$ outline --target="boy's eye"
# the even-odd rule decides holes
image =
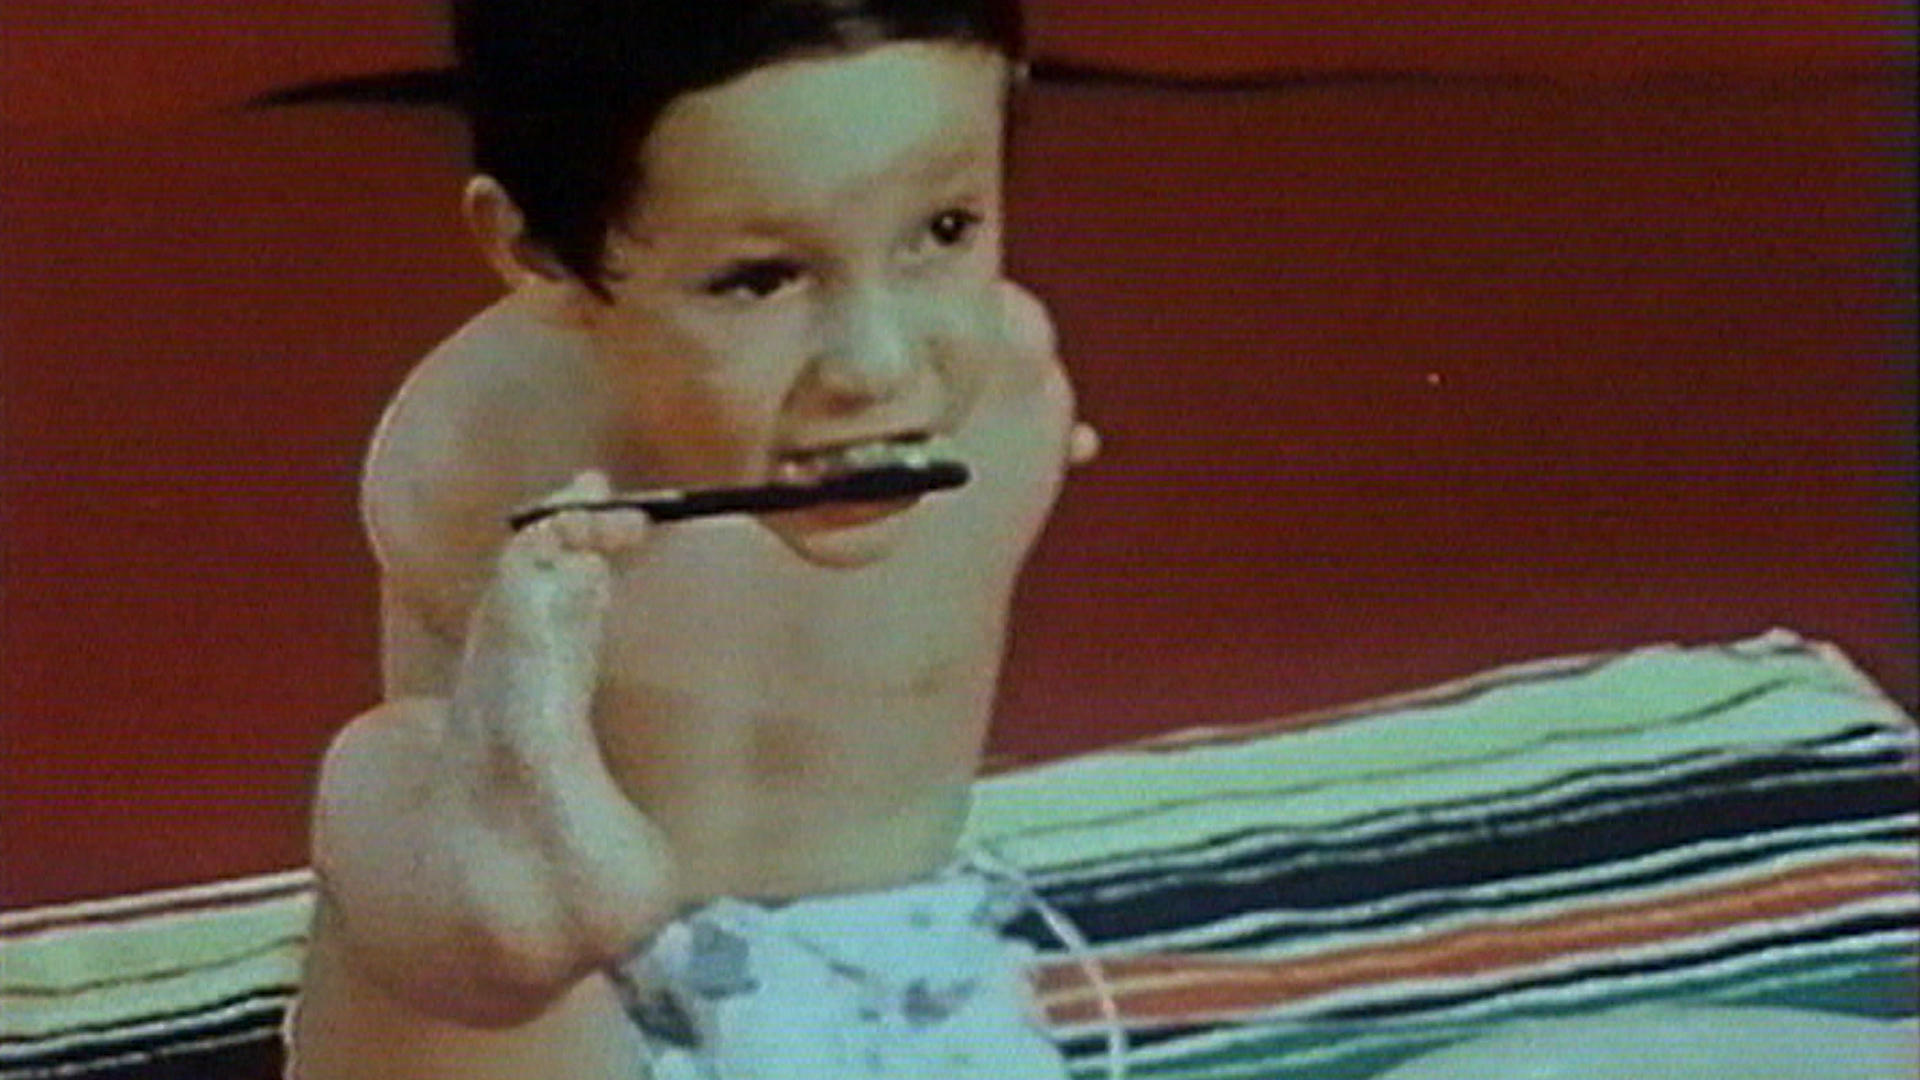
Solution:
[[[955,246],[964,240],[980,223],[980,216],[972,211],[955,209],[942,212],[933,219],[929,226],[929,233],[935,241],[943,246]]]
[[[937,213],[927,221],[923,241],[917,245],[921,254],[929,254],[928,245],[937,249],[954,248],[964,245],[983,221],[980,214],[969,209],[952,208]]]
[[[764,299],[777,293],[801,277],[803,269],[796,261],[775,258],[746,261],[731,266],[705,283],[704,292],[717,297],[743,297],[753,299]]]

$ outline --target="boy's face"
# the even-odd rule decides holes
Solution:
[[[993,350],[967,346],[992,332],[1001,266],[1002,133],[1006,62],[989,50],[956,44],[914,42],[778,63],[678,100],[665,112],[642,149],[642,193],[634,214],[608,238],[611,304],[589,306],[588,327],[599,356],[619,385],[628,441],[622,457],[651,483],[696,486],[807,479],[824,466],[820,451],[854,442],[931,439],[934,452],[967,424],[993,371]],[[764,521],[805,556],[832,552],[836,532],[866,536],[848,549],[883,554],[886,536],[917,511],[896,503],[771,515]]]

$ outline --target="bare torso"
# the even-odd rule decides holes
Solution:
[[[971,39],[864,42],[858,48],[802,50],[672,100],[637,147],[646,190],[606,228],[604,257],[586,277],[556,264],[551,241],[496,176],[473,177],[464,204],[477,240],[511,293],[438,349],[410,376],[376,439],[364,482],[368,524],[382,567],[387,701],[346,726],[328,749],[315,799],[314,862],[322,893],[299,1029],[317,1080],[338,1076],[632,1076],[631,1036],[601,977],[688,907],[717,896],[768,899],[879,888],[923,877],[952,859],[991,710],[1014,579],[1049,510],[1075,442],[1070,393],[1039,303],[1001,279],[1007,58]],[[916,451],[960,460],[973,476],[960,490],[922,498],[667,525],[631,512],[562,512],[514,535],[505,520],[527,504],[654,488],[793,482]]]
[[[1015,293],[1023,356],[1005,363],[951,443],[975,478],[958,492],[932,496],[883,526],[897,538],[887,557],[853,569],[819,565],[754,518],[711,519],[661,527],[634,557],[617,566],[593,721],[608,765],[620,787],[669,835],[689,902],[717,895],[773,897],[875,887],[923,876],[950,859],[988,725],[1013,581],[1059,487],[1072,401],[1037,304]],[[367,511],[388,578],[390,691],[444,696],[451,687],[457,636],[492,571],[508,512],[556,490],[582,469],[602,468],[620,491],[662,486],[621,452],[627,441],[583,344],[506,301],[487,311],[422,365],[392,409],[368,465]]]
[[[1002,354],[950,443],[974,476],[961,490],[927,498],[866,534],[732,517],[657,527],[629,557],[615,561],[590,719],[609,775],[666,837],[681,905],[717,896],[772,898],[877,888],[923,877],[952,859],[989,720],[1015,576],[1050,509],[1070,453],[1073,403],[1044,312],[1030,296],[1008,286],[1005,325],[977,344]],[[617,491],[661,484],[634,464],[619,414],[584,345],[508,299],[487,310],[419,366],[390,410],[368,461],[364,508],[383,571],[387,697],[447,699],[454,691],[469,619],[493,581],[510,511],[551,495],[584,469],[605,470]],[[323,900],[309,951],[299,1037],[306,1076],[630,1078],[641,1074],[636,1037],[604,976],[589,976],[532,1020],[492,1031],[435,1019],[396,1001],[357,965],[333,906]],[[882,535],[887,554],[851,568],[801,554]]]

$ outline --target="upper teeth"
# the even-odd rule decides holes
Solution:
[[[894,465],[915,468],[925,467],[931,459],[921,439],[883,439],[845,445],[820,451],[787,456],[780,463],[780,478],[787,483],[816,483],[829,478],[860,470]]]

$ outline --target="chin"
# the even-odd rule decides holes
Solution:
[[[884,561],[900,549],[921,525],[926,509],[919,498],[886,503],[828,506],[765,516],[762,523],[801,559],[814,565],[837,570],[856,570]]]

